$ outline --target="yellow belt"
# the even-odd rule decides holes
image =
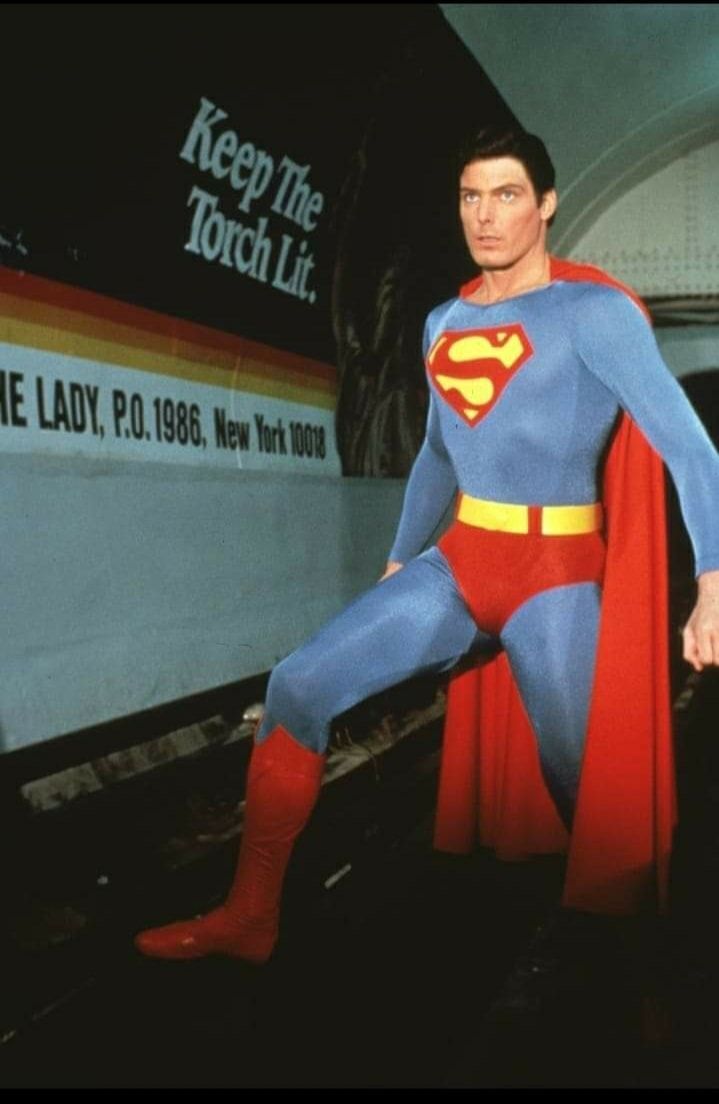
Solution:
[[[538,533],[545,535],[576,535],[599,531],[603,524],[603,511],[601,503],[574,505],[531,506],[511,503],[502,503],[480,499],[461,493],[456,518],[460,521],[469,525],[490,530],[521,534]]]

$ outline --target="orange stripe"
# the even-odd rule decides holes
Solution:
[[[257,374],[261,377],[270,377],[279,383],[335,395],[335,381],[313,378],[309,379],[300,372],[278,367],[267,359],[215,350],[165,335],[145,333],[116,322],[98,322],[95,318],[51,305],[44,305],[0,292],[0,331],[3,327],[3,321],[21,323],[24,336],[17,343],[61,351],[66,355],[86,356],[87,343],[98,344],[98,352],[92,354],[92,359],[117,362],[113,349],[117,349],[121,364],[127,362],[127,354],[124,349],[135,350],[141,357],[148,353],[186,363],[188,373],[197,371],[199,365],[204,365],[216,372]],[[146,367],[146,360],[141,364],[131,357],[128,366]],[[32,333],[37,333],[37,341],[33,340]],[[229,386],[229,381],[221,381],[222,385]]]
[[[98,330],[117,325],[195,348],[194,359],[199,345],[205,349],[204,359],[209,359],[210,351],[263,363],[272,370],[292,373],[295,379],[312,377],[311,386],[317,386],[320,379],[334,384],[337,372],[334,366],[196,323],[187,321],[122,302],[100,294],[0,266],[0,290],[20,301],[58,308],[72,314],[92,318]],[[135,337],[135,343],[148,345],[152,343]],[[128,336],[125,332],[123,343],[128,344]]]
[[[97,363],[106,363],[171,377],[265,395],[333,410],[335,403],[334,389],[320,390],[328,386],[322,381],[316,381],[314,385],[288,382],[267,371],[268,366],[263,362],[242,360],[232,372],[223,367],[193,362],[159,352],[126,346],[77,333],[44,327],[15,318],[0,318],[0,340],[13,344],[82,358]]]

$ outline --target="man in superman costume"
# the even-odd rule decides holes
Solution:
[[[682,391],[663,364],[644,313],[631,293],[600,271],[549,257],[545,237],[557,205],[553,166],[540,139],[519,131],[478,134],[461,159],[460,212],[466,243],[483,274],[429,314],[423,337],[430,396],[426,437],[411,473],[395,542],[384,577],[274,670],[249,767],[243,837],[235,879],[226,903],[206,916],[142,932],[135,943],[148,956],[184,959],[217,953],[258,963],[266,961],[276,943],[282,882],[294,841],[308,819],[318,795],[331,720],[358,701],[411,676],[461,667],[450,687],[435,844],[447,850],[468,850],[478,836],[508,858],[570,846],[564,904],[573,909],[612,914],[633,913],[649,900],[664,904],[674,811],[666,656],[666,552],[660,454],[671,469],[695,551],[700,594],[685,631],[685,657],[698,669],[719,659],[719,458]],[[456,502],[456,519],[436,546],[421,552],[452,500]]]

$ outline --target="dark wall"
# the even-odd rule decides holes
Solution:
[[[447,26],[426,17],[415,24],[376,83],[369,101],[367,120],[337,207],[338,242],[334,306],[335,333],[341,374],[337,424],[339,449],[346,473],[405,475],[423,434],[426,409],[426,391],[421,353],[422,324],[429,308],[456,293],[459,282],[476,273],[459,234],[456,151],[469,130],[497,121],[514,119],[492,85]]]

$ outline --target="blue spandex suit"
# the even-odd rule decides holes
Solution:
[[[683,392],[664,365],[646,319],[629,294],[591,281],[556,281],[495,304],[479,305],[456,297],[428,315],[424,344],[430,399],[426,437],[409,478],[402,515],[390,558],[406,566],[364,594],[273,670],[258,744],[279,724],[310,750],[325,751],[331,719],[362,699],[414,675],[447,671],[470,652],[505,650],[537,739],[544,777],[564,822],[570,824],[579,778],[595,662],[601,595],[603,548],[596,474],[621,407],[632,417],[671,470],[694,547],[697,573],[719,567],[719,525],[715,519],[719,485],[719,458]],[[421,551],[455,496],[458,504],[456,520],[436,547]]]

